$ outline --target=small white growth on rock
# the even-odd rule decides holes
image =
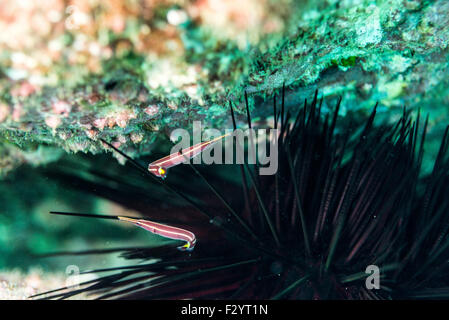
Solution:
[[[381,41],[382,37],[382,28],[380,22],[380,11],[378,7],[373,4],[366,8],[367,11],[372,13],[368,16],[364,17],[357,22],[355,26],[357,35],[357,42],[360,47],[364,47],[370,44],[377,44]]]
[[[148,106],[148,107],[144,109],[144,112],[148,114],[149,116],[153,116],[157,114],[159,110],[158,106],[156,105],[152,105]]]
[[[101,131],[103,130],[106,124],[107,120],[106,118],[99,118],[93,121],[94,128],[95,127]]]
[[[187,14],[184,10],[178,9],[172,9],[168,11],[167,16],[167,20],[171,25],[175,25],[176,26],[186,22],[188,20],[188,16]]]
[[[399,55],[395,55],[391,57],[391,61],[390,68],[393,72],[397,73],[401,73],[406,71],[411,65],[412,63],[412,59]]]
[[[121,143],[121,144],[125,144],[127,141],[126,137],[124,135],[120,134],[117,136],[117,141]]]
[[[57,100],[59,101],[55,101],[52,105],[53,112],[57,114],[61,114],[67,117],[71,110],[71,105],[67,103],[68,102],[61,100]]]
[[[136,144],[141,142],[143,139],[143,134],[134,132],[133,131],[130,135],[130,138],[132,142]]]
[[[62,122],[59,116],[55,115],[50,115],[45,118],[45,122],[47,126],[53,129],[56,129],[61,123]]]

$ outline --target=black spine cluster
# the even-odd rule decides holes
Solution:
[[[448,130],[446,130],[431,174],[424,177],[420,174],[424,151],[424,143],[428,120],[423,125],[419,114],[414,118],[405,112],[399,120],[392,124],[375,125],[376,106],[363,124],[339,123],[340,99],[332,112],[324,112],[316,93],[311,103],[306,101],[292,114],[285,112],[283,89],[280,111],[274,98],[274,127],[279,129],[279,170],[274,176],[257,176],[254,166],[240,165],[241,186],[233,186],[240,194],[218,187],[211,177],[192,166],[204,194],[214,201],[213,208],[189,193],[189,188],[179,189],[150,175],[147,183],[157,185],[186,203],[198,213],[190,226],[199,235],[197,248],[189,255],[168,245],[153,248],[121,249],[123,257],[130,259],[146,259],[159,258],[157,262],[90,271],[100,274],[99,278],[82,284],[80,289],[62,288],[46,294],[45,298],[66,298],[81,293],[96,293],[99,298],[146,299],[216,298],[223,299],[344,299],[449,298],[448,262],[449,256],[449,196]],[[365,285],[366,269],[370,264],[380,267],[380,289],[369,290]],[[143,173],[147,170],[105,141],[108,145],[127,158]],[[252,127],[249,107],[246,103],[248,126]],[[236,123],[231,103],[230,109],[235,129]],[[176,215],[167,218],[176,221]]]

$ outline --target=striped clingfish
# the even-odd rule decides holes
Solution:
[[[196,156],[207,148],[211,146],[216,142],[222,139],[231,134],[231,133],[226,134],[206,142],[199,143],[193,146],[184,149],[180,152],[174,153],[153,162],[149,164],[148,168],[149,172],[160,178],[165,179],[168,169],[184,162],[188,159],[189,160]]]
[[[130,222],[137,226],[142,228],[153,233],[167,238],[186,241],[186,242],[183,246],[179,246],[178,249],[182,251],[192,251],[194,248],[196,243],[196,239],[195,235],[191,232],[187,230],[158,223],[142,219],[138,219],[119,216],[118,217],[119,220]]]

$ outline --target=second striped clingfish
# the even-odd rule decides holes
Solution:
[[[195,235],[191,232],[187,230],[154,222],[148,220],[140,219],[118,216],[119,220],[133,223],[135,225],[153,233],[170,239],[178,240],[182,240],[186,242],[183,246],[179,246],[178,249],[182,251],[192,251],[194,248],[196,243],[196,239]]]
[[[64,212],[56,211],[51,211],[50,214],[73,216],[85,217],[90,218],[118,220],[132,223],[137,226],[142,228],[152,233],[169,239],[185,241],[184,245],[178,247],[179,250],[184,251],[192,251],[196,244],[196,239],[195,234],[185,229],[180,228],[166,225],[145,219],[135,217],[131,217],[110,215],[83,213]]]

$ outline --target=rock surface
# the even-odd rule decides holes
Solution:
[[[331,98],[341,95],[344,100],[342,112],[370,109],[378,100],[381,104],[380,111],[405,107],[412,109],[422,108],[429,116],[433,135],[440,134],[448,120],[448,81],[449,5],[448,1],[392,0],[369,1],[365,0],[276,1],[268,0],[229,1],[225,4],[212,0],[195,1],[141,1],[143,8],[130,0],[107,6],[95,1],[71,1],[68,7],[63,0],[54,0],[25,7],[13,0],[0,3],[0,49],[0,172],[4,174],[23,163],[40,164],[57,159],[61,152],[103,152],[107,149],[97,138],[104,138],[134,157],[150,153],[157,136],[167,136],[173,128],[189,128],[193,120],[202,120],[205,126],[229,128],[228,101],[234,101],[238,112],[243,113],[243,92],[247,90],[256,120],[267,117],[272,103],[255,104],[252,97],[260,100],[277,91],[285,84],[288,90],[287,105],[293,107],[319,87],[322,95]]]

